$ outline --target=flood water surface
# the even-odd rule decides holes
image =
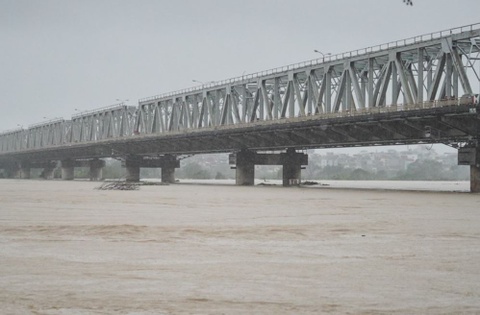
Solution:
[[[193,185],[143,186],[137,191],[103,191],[94,189],[99,183],[83,182],[0,180],[0,307],[2,314],[331,314],[476,314],[480,312],[480,195],[464,193],[272,187],[268,186],[242,187],[227,185]]]

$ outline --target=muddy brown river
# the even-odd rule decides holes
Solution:
[[[325,314],[480,314],[480,195],[466,193],[393,191],[332,188],[290,188],[263,186],[248,187],[184,184],[164,186],[142,186],[138,191],[108,191],[94,190],[100,183],[1,179],[0,184],[0,314]]]

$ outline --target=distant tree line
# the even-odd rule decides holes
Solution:
[[[359,168],[353,169],[347,168],[342,165],[320,167],[314,165],[307,167],[306,171],[302,174],[302,178],[314,180],[322,179],[339,180],[433,180],[431,181],[465,180],[469,180],[469,168],[464,166],[450,165],[446,167],[441,163],[434,160],[427,159],[423,160],[418,160],[408,165],[406,169],[402,171],[393,171],[381,170],[377,172],[366,170]]]

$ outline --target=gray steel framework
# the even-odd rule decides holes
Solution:
[[[87,143],[107,139],[122,138],[132,135],[136,114],[136,107],[131,106],[127,106],[122,103],[111,106],[83,112],[72,116],[71,120],[56,119],[31,125],[26,129],[21,128],[14,130],[5,132],[0,134],[0,153],[15,152],[30,150],[40,149],[77,143]]]
[[[414,104],[419,108],[430,106],[432,101],[450,99],[473,94],[471,80],[478,83],[480,74],[476,71],[475,66],[480,51],[479,24],[467,27],[423,36],[347,53],[322,58],[299,64],[279,68],[244,77],[236,78],[199,87],[161,95],[140,100],[136,128],[140,133],[151,134],[208,127],[241,124],[269,120],[282,120],[290,118],[341,112],[346,113],[352,112],[363,113],[379,107],[390,107],[400,110]]]
[[[278,148],[282,146],[321,147],[333,145],[353,145],[399,143],[422,141],[425,127],[431,127],[440,136],[427,139],[444,142],[464,141],[478,138],[477,115],[463,105],[479,104],[475,95],[480,84],[479,56],[480,52],[480,23],[439,32],[300,63],[140,100],[137,108],[121,104],[75,115],[69,120],[59,119],[0,134],[0,155],[20,153],[41,155],[41,151],[51,152],[56,151],[87,152],[92,156],[110,156],[130,152],[129,143],[134,147],[148,140],[150,149],[142,148],[141,153],[176,153],[201,152],[197,147],[203,145],[205,151],[223,151],[240,148]],[[440,109],[453,106],[463,109],[461,115],[471,114],[468,122],[472,127],[464,126],[465,121],[445,116],[440,119],[424,119],[423,123],[389,120],[376,120],[384,113],[407,113],[405,117],[423,117],[432,108]],[[225,140],[214,148],[203,142],[200,133]],[[180,136],[185,143],[173,143],[162,149],[163,140],[169,141]],[[250,134],[258,126],[266,128],[263,137]],[[285,128],[294,125],[300,128],[284,132]],[[226,137],[232,132],[243,136]],[[337,122],[343,121],[349,121],[349,126]],[[375,124],[368,123],[375,115]],[[310,131],[299,127],[309,126]],[[88,152],[88,147],[96,148]]]

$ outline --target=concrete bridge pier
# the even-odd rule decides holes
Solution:
[[[252,151],[246,150],[242,150],[236,153],[229,156],[229,164],[236,164],[236,185],[254,185],[255,164],[255,160],[257,153]]]
[[[308,155],[296,152],[294,148],[290,148],[284,153],[257,153],[253,151],[243,150],[234,154],[230,154],[228,163],[236,165],[236,185],[254,185],[254,177],[255,165],[283,165],[283,171],[282,180],[283,186],[300,185],[302,165],[308,165]]]
[[[30,177],[30,165],[28,162],[22,161],[20,162],[15,162],[9,163],[3,166],[3,171],[2,173],[5,178],[25,179],[29,179]]]
[[[175,168],[168,168],[164,167],[162,168],[161,169],[161,182],[164,183],[175,183]]]
[[[31,167],[29,163],[27,162],[21,162],[17,173],[19,178],[24,179],[30,179],[31,175]]]
[[[175,168],[179,168],[180,166],[179,162],[174,155],[166,155],[164,156],[163,157],[163,163],[161,163],[161,179],[162,183],[175,183]]]
[[[127,182],[139,182],[140,180],[140,171],[141,157],[134,156],[130,156],[125,158],[124,167],[125,165],[126,170],[126,174],[125,178]]]
[[[61,160],[61,167],[62,179],[65,180],[73,180],[74,178],[74,173],[75,161],[71,159]]]
[[[476,146],[474,147],[468,147],[460,148],[458,152],[458,165],[470,165],[470,191],[474,193],[480,193],[480,146]]]
[[[475,165],[471,165],[470,168],[470,190],[471,192],[480,193],[480,166]]]
[[[180,168],[180,162],[175,155],[166,155],[162,156],[155,156],[153,157],[149,156],[145,157],[139,156],[130,156],[125,159],[126,177],[126,181],[136,182],[140,180],[140,168],[161,168],[161,181],[164,183],[175,183],[175,168]]]
[[[125,177],[127,182],[139,182],[140,180],[140,167],[138,166],[127,166],[126,169],[126,175]]]
[[[7,165],[4,168],[4,172],[5,178],[11,178],[9,179],[15,178],[19,178],[21,173],[20,170],[19,165],[16,164],[18,163],[15,163]]]
[[[103,169],[105,166],[105,161],[103,160],[98,159],[94,159],[89,161],[89,177],[91,181],[98,181],[103,179]]]
[[[298,185],[301,183],[301,174],[302,164],[307,164],[307,154],[297,153],[294,148],[289,148],[285,154],[281,154],[282,159],[283,171],[282,178],[283,186],[287,186]]]
[[[89,179],[92,181],[103,180],[103,168],[105,165],[105,161],[96,158],[91,160],[82,160],[66,159],[61,161],[62,179],[65,180],[74,180],[74,173],[75,167],[89,167]]]
[[[5,178],[14,179],[26,179],[30,178],[30,166],[28,162],[11,162],[6,164],[1,168],[3,168],[3,172],[2,173]]]
[[[43,169],[42,174],[42,178],[47,179],[52,179],[54,178],[54,174],[55,168],[53,167],[47,167]]]

